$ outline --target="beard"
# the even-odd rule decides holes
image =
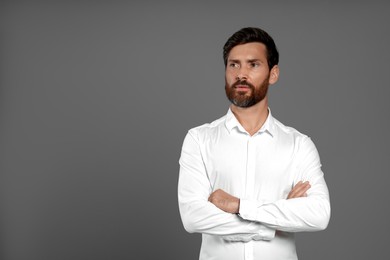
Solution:
[[[269,76],[263,82],[256,87],[252,84],[244,80],[238,80],[230,86],[225,79],[225,90],[227,98],[229,99],[231,103],[239,107],[246,108],[250,107],[258,103],[263,100],[266,96],[268,91],[269,83]],[[250,88],[250,91],[239,91],[237,88],[238,85],[244,85]]]

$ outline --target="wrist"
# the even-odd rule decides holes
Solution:
[[[238,198],[236,198],[234,202],[234,207],[233,212],[234,214],[238,214],[239,213],[240,203],[240,199]]]

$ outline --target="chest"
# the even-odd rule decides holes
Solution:
[[[203,156],[206,169],[210,183],[214,190],[220,188],[236,196],[243,197],[260,199],[273,201],[287,196],[292,187],[293,178],[297,171],[294,162],[294,153],[291,146],[277,142],[269,136],[262,136],[255,138],[232,138],[227,141],[210,143],[205,145],[203,150],[204,156]]]

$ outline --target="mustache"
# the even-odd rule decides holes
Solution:
[[[250,83],[245,80],[238,80],[230,87],[235,88],[239,85],[244,85],[249,87],[253,89],[254,89],[254,86]]]

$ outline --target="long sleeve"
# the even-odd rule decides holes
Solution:
[[[224,212],[208,201],[208,198],[212,191],[211,183],[208,177],[195,131],[190,131],[185,138],[180,159],[180,170],[178,188],[178,196],[180,212],[183,224],[186,230],[191,233],[196,232],[212,235],[222,236],[227,240],[234,241],[265,240],[269,240],[273,238],[275,234],[275,230],[266,226],[259,222],[249,221],[242,218],[237,215]]]
[[[291,199],[283,199],[268,203],[264,202],[245,199],[241,199],[240,204],[240,215],[243,219],[258,222],[278,230],[290,232],[311,231],[323,230],[327,227],[330,217],[330,203],[328,189],[324,179],[319,157],[318,153],[313,143],[310,138],[305,138],[300,145],[295,158],[298,162],[297,169],[297,173],[294,179],[294,184],[300,181],[310,181],[311,187],[307,193],[307,197]]]

